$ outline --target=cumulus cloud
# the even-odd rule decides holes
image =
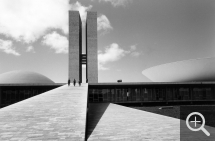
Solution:
[[[136,57],[140,56],[142,54],[139,52],[131,52],[131,56]]]
[[[44,36],[44,43],[49,46],[56,49],[57,53],[63,53],[68,52],[64,48],[60,50],[57,48],[60,46],[62,47],[67,41],[62,35],[62,38],[59,37],[60,41],[53,41],[58,43],[58,45],[55,45],[47,41],[56,34],[55,38],[57,38],[57,33],[53,34],[52,36],[48,33],[53,30],[61,30],[63,35],[68,35],[68,10],[79,10],[81,18],[85,23],[86,19],[87,11],[91,9],[92,5],[85,6],[78,2],[70,3],[70,0],[0,0],[0,34],[4,35],[15,40],[15,41],[22,42],[29,44],[36,41],[40,38]],[[105,15],[100,15],[98,18],[98,31],[107,31],[112,28],[112,27],[108,19]],[[32,47],[26,50],[30,51]],[[62,45],[59,44],[62,43]]]
[[[127,5],[128,3],[132,1],[133,0],[99,0],[99,2],[110,2],[114,7],[123,6]]]
[[[26,48],[26,52],[31,52],[35,53],[34,47],[33,46],[29,46]]]
[[[8,54],[12,54],[16,56],[20,56],[20,54],[15,50],[15,46],[14,48],[13,45],[12,41],[8,40],[4,40],[0,39],[0,50]]]
[[[112,62],[116,61],[120,59],[126,55],[127,51],[126,51],[119,47],[120,46],[116,43],[112,43],[111,45],[106,47],[104,52],[100,51],[98,53],[98,66],[99,70],[107,70],[109,69],[103,66],[108,62]]]
[[[78,2],[69,4],[69,0],[14,0],[0,0],[0,34],[7,35],[5,36],[10,37],[18,41],[22,41],[26,43],[30,43],[35,41],[42,36],[47,33],[47,30],[54,29],[59,29],[63,31],[63,33],[68,34],[68,10],[78,10],[83,21],[87,20],[86,19],[86,11],[91,9],[92,5],[87,6],[83,6],[82,4]]]
[[[131,45],[130,47],[131,51],[137,50],[136,49],[136,45]]]
[[[97,30],[99,31],[103,31],[103,33],[105,33],[110,30],[114,28],[112,27],[110,22],[106,16],[104,15],[100,15],[99,17],[98,15],[97,22]]]
[[[51,33],[46,35],[46,36],[43,37],[43,39],[42,43],[50,47],[50,48],[55,50],[55,53],[68,53],[68,40],[66,36],[63,36],[54,31],[54,32]]]
[[[122,48],[116,43],[112,43],[112,44],[106,47],[104,52],[100,51],[98,51],[98,69],[101,70],[108,70],[110,69],[104,66],[104,65],[110,62],[118,61],[119,60],[127,55],[129,55],[133,57],[137,57],[141,55],[141,52],[136,51],[136,45],[132,45],[129,50],[125,50]]]
[[[70,9],[69,0],[14,0],[1,0],[0,3],[0,34],[3,34],[9,37],[11,37],[17,41],[23,41],[27,43],[33,42],[35,41],[40,37],[45,34],[48,29],[61,29],[64,33],[68,33],[68,10]]]
[[[71,4],[71,9],[74,10],[79,11],[81,19],[82,19],[82,22],[86,22],[87,12],[89,10],[92,8],[92,5],[87,6],[83,6],[82,4],[77,1],[76,3]]]
[[[137,47],[136,43],[135,45],[131,45],[130,47],[130,51],[129,51],[131,56],[134,57],[139,57],[141,54],[141,52],[136,51]]]

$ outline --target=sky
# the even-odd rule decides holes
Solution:
[[[202,58],[215,56],[215,0],[81,0],[77,1],[73,0],[0,0],[0,74],[10,71],[19,70],[33,71],[44,75],[57,83],[66,83],[68,79],[68,10],[79,10],[83,24],[83,41],[82,45],[85,49],[85,27],[86,11],[96,11],[98,15],[97,20],[98,42],[98,74],[99,82],[116,82],[119,78],[124,82],[150,82],[150,80],[143,75],[142,71],[148,68],[162,64],[190,59]],[[83,66],[83,71],[85,74],[85,66]]]

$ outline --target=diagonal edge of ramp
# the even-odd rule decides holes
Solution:
[[[85,136],[85,128],[87,104],[87,98],[88,84],[82,84],[81,88],[77,86],[75,87],[71,86],[69,87],[65,85],[63,86],[47,92],[25,100],[1,109],[0,110],[0,140],[59,140],[63,139],[70,140],[84,140]]]
[[[88,139],[96,127],[99,121],[102,117],[108,107],[110,103],[102,103],[98,104],[88,103],[88,110],[87,117],[86,132],[86,140]]]

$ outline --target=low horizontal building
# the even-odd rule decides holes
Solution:
[[[5,73],[4,73],[0,75],[0,108],[7,106],[12,104],[26,99],[37,95],[45,92],[63,85],[64,84],[55,83],[50,79],[45,76],[38,73],[27,71],[13,71]]]

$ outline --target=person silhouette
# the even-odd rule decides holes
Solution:
[[[129,99],[129,91],[127,89],[127,102]]]
[[[73,81],[73,85],[75,86],[76,82],[75,78]]]
[[[70,78],[68,81],[68,86],[70,86]]]
[[[81,81],[79,79],[78,84],[79,82],[79,86],[81,86]]]
[[[86,79],[86,83],[88,83],[88,79]]]

